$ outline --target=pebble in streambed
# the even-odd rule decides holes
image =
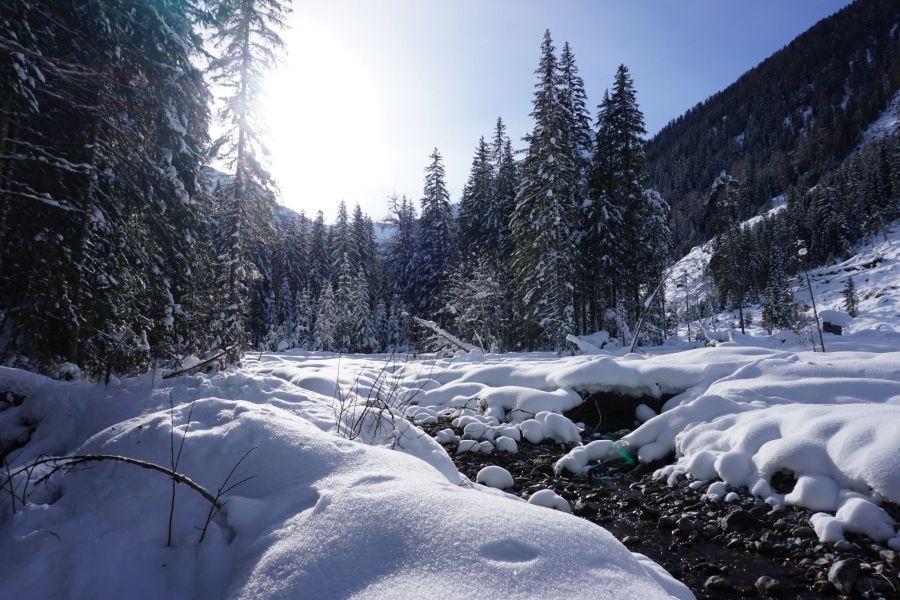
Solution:
[[[793,507],[771,507],[750,495],[746,489],[729,490],[728,501],[710,502],[702,499],[704,487],[692,486],[683,478],[672,487],[651,477],[654,470],[665,463],[632,466],[621,460],[593,468],[583,479],[556,475],[552,465],[574,445],[547,442],[536,445],[521,439],[515,452],[474,452],[456,453],[458,439],[444,434],[441,440],[461,472],[474,481],[481,469],[495,465],[507,471],[514,483],[505,490],[527,499],[540,490],[550,490],[568,503],[573,514],[603,526],[634,551],[647,555],[685,583],[700,600],[752,596],[806,600],[843,596],[873,599],[900,600],[900,555],[861,536],[852,536],[838,545],[820,544],[809,522],[810,512]],[[424,428],[432,435],[451,426],[446,418]],[[898,507],[888,507],[898,518]]]

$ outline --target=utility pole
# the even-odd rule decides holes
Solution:
[[[801,246],[798,251],[798,255],[801,257],[803,270],[811,299],[818,333],[823,354],[826,352],[822,331],[819,320],[814,296],[808,271],[808,266],[806,257],[808,253],[807,249],[805,247]],[[813,348],[815,352],[814,343]]]

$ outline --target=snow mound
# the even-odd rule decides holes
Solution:
[[[771,503],[790,503],[816,511],[841,511],[845,505],[840,499],[850,491],[868,498],[898,502],[900,496],[900,404],[867,404],[837,405],[780,405],[729,415],[692,427],[677,438],[678,464],[698,479],[720,478],[733,487],[746,486]],[[781,471],[793,472],[798,479],[794,489],[784,496],[771,488],[771,477]],[[709,495],[721,495],[723,489],[707,491]]]
[[[492,488],[501,489],[513,488],[514,482],[512,475],[505,469],[496,465],[492,465],[483,468],[479,471],[476,477],[476,482]]]
[[[554,470],[558,473],[567,470],[575,474],[580,475],[584,473],[587,469],[589,462],[602,460],[614,453],[614,442],[607,440],[596,440],[586,445],[577,447],[561,458],[554,464]]]
[[[559,511],[549,511],[501,493],[466,484],[439,444],[400,416],[378,420],[351,431],[335,421],[334,398],[291,382],[349,388],[354,380],[373,386],[380,367],[345,357],[253,355],[241,370],[158,381],[149,376],[107,386],[58,381],[0,368],[0,389],[25,391],[24,403],[0,412],[0,442],[21,435],[21,423],[37,423],[29,442],[15,455],[13,469],[40,455],[80,452],[114,453],[165,464],[169,461],[170,419],[174,418],[177,440],[187,435],[179,470],[208,489],[217,489],[248,450],[255,448],[239,466],[232,482],[250,478],[224,495],[225,508],[212,523],[202,544],[197,539],[210,505],[191,490],[178,489],[171,548],[165,545],[171,487],[163,475],[121,464],[98,465],[95,469],[56,474],[31,497],[32,503],[12,514],[6,502],[0,504],[0,562],[13,577],[0,578],[0,597],[29,599],[70,597],[155,599],[282,598],[420,598],[427,595],[454,597],[553,597],[578,595],[587,587],[599,595],[644,599],[692,597],[687,589],[643,556],[633,554],[602,528]],[[356,440],[338,434],[338,428],[355,433]]]
[[[539,506],[567,513],[571,513],[571,507],[567,501],[552,490],[548,489],[544,489],[538,491],[531,495],[528,502],[533,505]]]

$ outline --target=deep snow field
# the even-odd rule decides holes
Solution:
[[[677,460],[657,474],[674,482],[686,476],[706,488],[709,502],[722,500],[728,489],[745,486],[771,504],[794,503],[822,513],[814,519],[820,540],[834,542],[853,530],[900,550],[896,525],[878,505],[882,501],[900,502],[900,352],[811,352],[798,348],[765,348],[728,342],[717,347],[620,356],[462,355],[452,359],[395,360],[384,356],[342,356],[305,353],[246,355],[242,368],[169,380],[152,375],[107,385],[52,380],[13,369],[0,369],[0,388],[25,400],[0,412],[0,441],[27,443],[10,454],[11,470],[43,455],[98,453],[123,455],[166,465],[170,455],[170,398],[174,406],[175,444],[187,433],[179,471],[214,492],[248,449],[232,481],[254,477],[225,494],[226,505],[201,544],[197,542],[210,504],[196,493],[179,485],[171,549],[165,545],[171,483],[164,475],[120,464],[99,464],[88,470],[57,474],[31,490],[28,504],[12,513],[9,494],[0,494],[0,598],[241,598],[422,597],[426,596],[569,597],[589,588],[601,597],[690,598],[691,593],[649,560],[628,550],[603,529],[569,514],[565,500],[535,492],[530,503],[462,477],[442,446],[411,423],[431,424],[439,415],[461,417],[470,452],[502,452],[549,437],[562,441],[578,441],[577,426],[560,414],[581,402],[580,393],[610,391],[647,398],[671,396],[659,417],[645,406],[637,412],[645,422],[616,445],[603,439],[575,449],[556,466],[574,472],[599,459],[613,459],[625,449],[650,462],[676,451]],[[787,468],[799,479],[793,492],[780,495],[769,486],[771,476]],[[367,397],[395,403],[394,413],[364,411]],[[483,483],[503,488],[503,473],[484,473]]]

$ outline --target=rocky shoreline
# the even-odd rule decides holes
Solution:
[[[603,526],[632,550],[649,556],[686,584],[699,599],[755,597],[807,600],[831,597],[900,600],[900,554],[863,536],[847,535],[847,539],[834,545],[819,543],[809,519],[811,511],[791,506],[771,507],[742,489],[735,490],[741,498],[734,503],[704,501],[702,489],[692,489],[684,478],[671,488],[664,479],[653,479],[653,470],[672,460],[653,465],[634,465],[620,459],[595,466],[585,478],[554,474],[553,464],[573,446],[554,443],[531,444],[522,440],[516,454],[468,452],[456,454],[456,441],[443,444],[461,472],[474,481],[483,466],[500,465],[513,475],[514,485],[509,491],[526,499],[540,489],[551,489],[568,501],[574,514]],[[452,426],[448,418],[424,428],[430,434]],[[895,519],[900,518],[899,506],[885,506]],[[615,439],[625,432],[610,434]]]

